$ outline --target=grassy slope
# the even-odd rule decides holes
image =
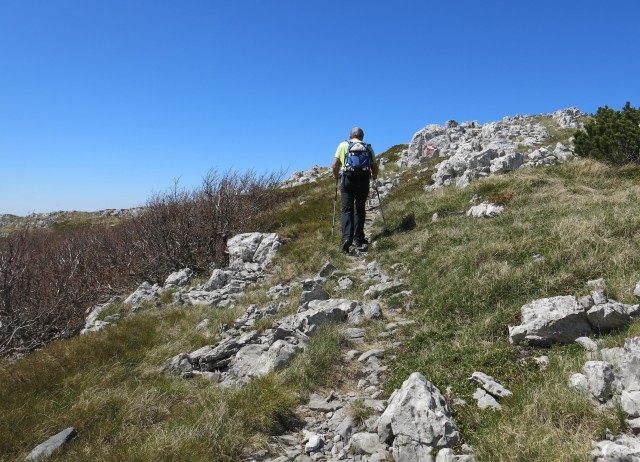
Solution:
[[[396,193],[388,214],[397,228],[408,214],[413,214],[417,225],[414,230],[393,233],[379,242],[380,257],[386,265],[400,260],[412,271],[408,275],[417,294],[411,312],[421,321],[399,359],[386,389],[396,388],[410,372],[418,369],[443,390],[450,385],[456,394],[470,402],[475,386],[465,379],[477,370],[488,373],[515,391],[514,397],[505,401],[505,409],[499,414],[478,411],[473,406],[457,409],[457,419],[465,433],[466,440],[475,446],[480,460],[586,460],[591,439],[602,437],[607,426],[615,431],[620,427],[614,412],[600,413],[585,399],[570,391],[566,385],[570,373],[582,369],[582,352],[576,347],[560,347],[547,351],[514,347],[507,340],[507,325],[517,325],[522,304],[542,297],[571,294],[588,294],[586,280],[605,277],[611,298],[630,303],[635,282],[640,278],[640,218],[635,207],[640,193],[640,168],[612,169],[591,161],[575,161],[554,168],[527,170],[474,183],[465,189],[442,189],[431,195],[420,194],[421,182],[405,183]],[[456,213],[470,208],[469,200],[477,193],[506,204],[505,214],[495,219],[472,219]],[[553,360],[550,369],[540,373],[531,358],[542,353],[549,354]],[[446,217],[442,222],[429,223],[434,212]],[[543,255],[544,261],[536,262],[533,255]]]
[[[402,262],[415,297],[398,305],[420,323],[405,332],[405,347],[392,361],[386,389],[389,393],[413,371],[420,371],[444,391],[450,385],[455,395],[470,401],[475,387],[466,380],[476,369],[492,375],[514,391],[501,413],[483,412],[471,406],[454,409],[466,441],[476,448],[479,461],[586,461],[591,439],[603,437],[605,428],[621,429],[615,410],[599,411],[567,387],[568,376],[582,367],[582,352],[572,345],[541,351],[509,345],[506,326],[517,324],[521,305],[539,297],[586,293],[585,281],[604,276],[612,298],[631,303],[634,284],[640,277],[640,217],[637,213],[639,168],[612,169],[590,161],[574,161],[559,167],[527,170],[474,183],[464,190],[446,188],[433,193],[422,192],[428,177],[408,172],[384,205],[391,232],[380,235],[372,255],[385,265]],[[98,334],[60,342],[0,370],[0,460],[21,460],[33,446],[70,424],[79,429],[81,439],[56,460],[85,460],[88,455],[97,460],[179,460],[188,453],[190,460],[233,460],[264,447],[265,436],[296,424],[291,413],[300,398],[317,387],[339,385],[341,337],[331,329],[319,335],[308,352],[299,356],[284,373],[272,374],[239,391],[223,391],[203,380],[186,381],[159,373],[165,358],[212,342],[192,329],[206,316],[215,327],[234,318],[238,313],[202,307],[153,309],[131,317]],[[298,196],[285,201],[270,217],[272,229],[282,235],[286,242],[275,261],[274,284],[314,275],[328,258],[342,271],[347,264],[330,237],[335,182],[329,179],[301,188]],[[507,209],[501,217],[488,221],[461,216],[473,194],[482,194],[505,203]],[[256,288],[238,303],[241,309],[252,303],[266,303],[265,288]],[[541,373],[530,358],[543,353],[551,356],[551,367]],[[640,328],[633,324],[627,332],[605,337],[607,344],[620,344],[625,335],[639,334]],[[431,224],[434,211],[445,219]],[[537,264],[532,257],[537,254],[545,257]],[[294,308],[295,294],[288,302]]]

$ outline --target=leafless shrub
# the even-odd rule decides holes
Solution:
[[[162,282],[169,273],[187,267],[205,273],[213,261],[220,266],[227,264],[225,252],[227,239],[254,226],[260,214],[270,211],[275,204],[275,191],[283,173],[258,176],[253,172],[241,174],[230,172],[221,175],[212,171],[207,174],[200,188],[190,191],[179,187],[177,183],[167,193],[153,195],[141,215],[109,228],[91,228],[55,233],[37,230],[26,230],[0,237],[0,355],[30,351],[56,339],[76,334],[84,323],[85,309],[115,293],[119,293],[143,281]]]

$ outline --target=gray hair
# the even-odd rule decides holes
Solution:
[[[350,138],[356,138],[360,140],[363,140],[364,136],[364,133],[362,129],[358,127],[354,127],[353,129],[352,127],[350,134]]]

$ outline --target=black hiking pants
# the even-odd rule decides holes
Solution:
[[[342,242],[349,242],[349,246],[354,242],[364,242],[365,206],[369,191],[369,184],[370,172],[365,172],[347,172],[343,173],[341,179],[342,223]]]

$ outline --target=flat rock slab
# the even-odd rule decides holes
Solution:
[[[364,295],[370,298],[375,299],[388,294],[396,291],[404,285],[401,281],[389,281],[385,282],[371,286],[365,291]]]
[[[309,403],[308,403],[307,407],[312,410],[324,412],[332,412],[337,410],[343,407],[342,402],[335,400],[329,402],[321,396],[317,394],[311,394]]]
[[[472,380],[480,384],[482,388],[493,396],[497,398],[503,398],[507,397],[512,396],[512,392],[496,381],[490,376],[481,372],[474,372],[470,378]]]
[[[386,350],[381,348],[375,348],[377,349],[372,349],[362,353],[358,359],[359,362],[363,362],[367,360],[372,357],[374,357],[379,358],[383,356]]]
[[[550,346],[554,343],[573,343],[577,338],[587,336],[592,333],[592,328],[588,321],[584,309],[574,296],[560,296],[536,300],[521,307],[522,317],[522,324],[514,327],[509,326],[509,340],[515,344],[526,343],[537,346]]]
[[[483,389],[478,388],[474,394],[473,393],[473,398],[477,400],[478,406],[481,409],[485,409],[500,410],[502,407],[492,395],[487,392]]]
[[[598,350],[598,346],[596,342],[591,339],[587,337],[580,337],[575,340],[575,341],[578,345],[582,346],[585,350],[594,352]]]
[[[499,216],[504,211],[504,207],[489,203],[483,203],[476,206],[471,207],[466,213],[467,216],[477,218],[491,218]]]

